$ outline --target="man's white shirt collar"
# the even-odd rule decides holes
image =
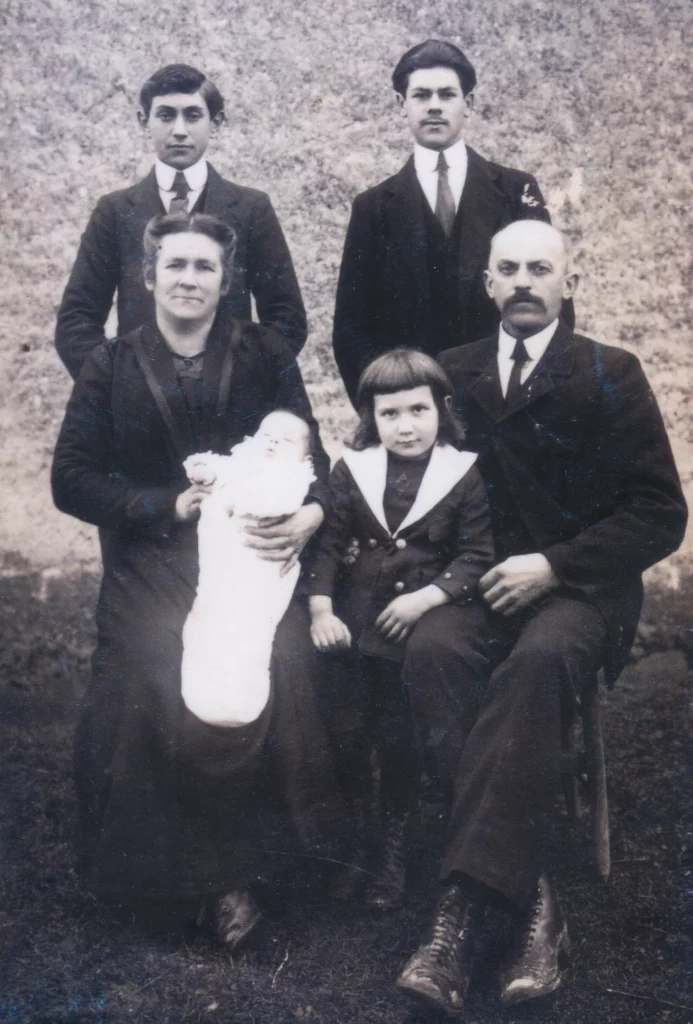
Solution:
[[[187,200],[188,211],[192,210],[206,184],[208,175],[208,167],[206,159],[202,158],[191,166],[183,170],[189,189]],[[173,197],[173,186],[176,173],[176,169],[164,163],[157,158],[155,165],[155,173],[160,196],[167,213]]]
[[[435,211],[438,183],[438,175],[437,166],[440,152],[422,146],[417,143],[414,148],[414,164],[417,178],[432,210]],[[448,167],[448,180],[457,209],[458,208],[466,178],[468,161],[467,149],[463,138],[443,151]]]
[[[531,336],[523,339],[529,359],[521,371],[521,383],[525,382],[533,372],[546,350],[557,329],[559,321],[556,319],[542,330]],[[498,358],[498,365],[501,387],[504,396],[506,395],[513,364],[512,355],[517,340],[507,333],[501,324],[499,335]]]
[[[200,192],[206,184],[208,173],[206,159],[202,158],[194,164],[183,171],[190,190]],[[177,169],[156,158],[155,171],[158,187],[165,191],[172,191]]]

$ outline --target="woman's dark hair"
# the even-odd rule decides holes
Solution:
[[[423,386],[429,386],[439,414],[438,442],[445,442],[455,445],[464,439],[464,429],[446,401],[453,393],[453,387],[442,367],[431,357],[418,350],[409,348],[396,348],[374,359],[362,372],[358,386],[355,405],[360,419],[352,444],[354,450],[362,450],[380,443],[374,415],[374,400],[376,395],[390,394]]]
[[[174,94],[174,93],[193,94],[199,91],[205,101],[211,120],[224,110],[224,100],[216,86],[203,73],[191,66],[183,64],[172,64],[157,70],[143,85],[140,92],[140,103],[146,117],[149,118],[153,99],[158,96]]]
[[[473,90],[476,84],[476,74],[473,66],[460,49],[451,43],[439,40],[429,39],[406,52],[400,59],[395,68],[392,77],[393,86],[396,92],[405,97],[409,82],[409,77],[414,71],[436,67],[449,67],[457,73],[464,97]]]
[[[156,278],[156,265],[161,239],[168,235],[187,232],[199,233],[208,236],[219,244],[222,250],[222,293],[228,290],[233,269],[233,260],[236,242],[236,234],[228,224],[214,216],[200,213],[157,215],[146,224],[143,240],[143,266],[145,282],[153,284]]]

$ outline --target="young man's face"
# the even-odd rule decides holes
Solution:
[[[461,139],[464,124],[471,111],[472,104],[471,96],[464,97],[458,75],[452,68],[435,67],[413,71],[410,75],[405,98],[398,94],[398,101],[406,116],[408,125],[417,143],[422,146],[439,151],[447,148]]]
[[[223,119],[223,113],[211,120],[205,99],[197,92],[192,94],[176,93],[154,97],[148,119],[141,110],[139,116],[140,123],[151,136],[157,156],[161,161],[179,170],[183,170],[195,164],[205,153],[211,136],[216,132]]]

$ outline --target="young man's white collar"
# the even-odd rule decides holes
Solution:
[[[545,352],[560,322],[556,318],[551,324],[530,337],[523,339],[525,347],[529,356],[529,360],[522,369],[520,379],[523,384],[532,373]],[[506,395],[513,364],[512,355],[517,340],[507,333],[501,324],[499,334],[498,365],[501,387],[504,396]]]
[[[183,171],[190,190],[188,194],[188,212],[192,209],[204,188],[208,177],[208,169],[206,160],[204,157]],[[177,170],[157,158],[155,165],[155,174],[161,198],[167,213],[174,195],[173,184]]]
[[[438,177],[437,166],[440,152],[421,146],[417,143],[414,148],[414,162],[417,178],[432,210],[435,211],[438,183]],[[448,180],[457,210],[466,178],[468,161],[467,150],[463,138],[443,151],[449,168],[448,173]]]

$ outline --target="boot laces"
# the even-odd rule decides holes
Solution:
[[[457,899],[455,894],[450,894],[442,900],[433,924],[431,940],[429,944],[430,953],[436,960],[450,963],[454,962],[461,932]]]
[[[523,952],[527,952],[532,945],[535,938],[539,922],[542,899],[541,891],[538,885],[533,898],[530,912],[521,942]]]

